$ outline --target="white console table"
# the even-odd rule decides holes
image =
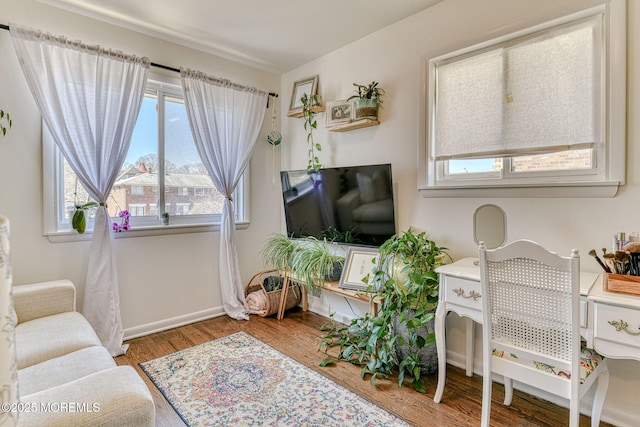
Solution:
[[[440,276],[439,300],[435,316],[435,326],[436,344],[438,356],[438,383],[434,398],[435,403],[439,403],[443,395],[446,376],[446,352],[445,321],[447,313],[452,311],[466,318],[466,376],[473,376],[474,346],[475,336],[474,321],[482,324],[482,308],[480,286],[480,269],[476,264],[477,258],[470,257],[440,267],[436,270]],[[592,317],[589,308],[598,302],[588,302],[587,297],[591,288],[601,288],[601,286],[593,286],[596,282],[600,284],[601,274],[582,272],[580,280],[581,294],[580,313],[581,333],[589,343],[593,342],[594,334],[589,322]],[[636,305],[635,324],[640,324],[640,297],[635,300]],[[604,311],[605,304],[600,302],[601,306],[596,305],[595,310]],[[640,337],[635,337],[637,345],[640,348]],[[635,351],[640,355],[640,349]],[[595,347],[599,351],[599,347]]]

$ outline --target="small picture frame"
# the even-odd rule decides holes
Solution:
[[[326,115],[326,126],[331,127],[339,124],[348,123],[353,120],[353,107],[351,101],[343,100],[337,101],[327,102]]]
[[[319,75],[314,76],[310,77],[294,82],[291,99],[290,103],[289,114],[293,114],[302,112],[303,105],[302,104],[301,99],[305,93],[310,97],[317,94]]]
[[[365,291],[369,285],[364,282],[364,278],[373,272],[374,267],[378,266],[380,259],[380,254],[378,248],[357,248],[349,247],[340,280],[339,287],[345,289],[360,291]]]

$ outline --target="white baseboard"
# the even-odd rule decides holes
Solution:
[[[162,320],[125,329],[124,331],[124,340],[131,339],[163,331],[196,322],[212,318],[221,316],[225,314],[223,307],[220,306],[205,310]]]

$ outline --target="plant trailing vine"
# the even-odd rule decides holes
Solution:
[[[398,385],[402,385],[406,379],[411,379],[413,388],[420,392],[427,392],[422,378],[423,370],[419,352],[425,347],[435,343],[435,334],[426,328],[434,317],[438,299],[439,279],[435,269],[447,259],[446,249],[429,240],[424,232],[416,233],[410,229],[401,235],[393,236],[380,247],[382,265],[374,267],[372,276],[365,279],[370,297],[382,300],[376,317],[367,312],[363,317],[353,319],[348,326],[337,324],[331,317],[331,322],[322,327],[326,333],[320,347],[328,356],[330,349],[338,348],[337,360],[346,361],[362,367],[361,375],[363,379],[369,374],[371,384],[378,378],[385,378],[397,374]],[[336,357],[331,355],[320,364],[326,366],[334,363]],[[402,345],[409,349],[404,356],[400,356],[398,349]],[[409,333],[401,333],[397,324],[403,324]]]
[[[9,113],[5,112],[5,111],[0,109],[0,134],[2,134],[2,136],[5,136],[7,132],[12,126],[12,120]]]
[[[319,104],[319,99],[317,95],[308,96],[305,92],[301,99],[303,106],[304,129],[307,131],[307,143],[309,146],[308,155],[309,159],[308,161],[307,170],[320,169],[322,165],[316,152],[322,150],[321,144],[314,141],[313,136],[313,130],[317,128],[317,122],[315,118],[316,114],[312,107]]]

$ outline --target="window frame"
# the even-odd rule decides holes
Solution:
[[[622,0],[613,0],[608,3],[525,28],[512,26],[499,36],[487,34],[468,40],[461,41],[455,46],[444,46],[438,51],[431,50],[420,53],[419,70],[423,91],[419,94],[418,111],[419,118],[418,141],[418,188],[424,197],[483,197],[487,196],[510,197],[514,196],[537,197],[614,197],[619,186],[625,184],[626,130],[626,3]],[[433,129],[435,97],[435,63],[444,59],[481,50],[547,29],[565,25],[570,22],[603,13],[603,42],[602,66],[603,80],[602,93],[604,147],[592,149],[592,158],[596,167],[590,174],[594,179],[585,180],[578,175],[588,175],[583,171],[565,170],[530,173],[517,171],[517,180],[505,179],[505,175],[511,174],[510,157],[503,158],[503,170],[497,173],[482,173],[442,180],[443,172],[442,161],[436,161],[433,153],[434,133]]]
[[[64,218],[64,201],[60,195],[64,193],[63,182],[63,156],[56,146],[53,138],[42,121],[43,185],[43,224],[44,234],[52,243],[86,240],[90,240],[93,232],[93,218],[88,220],[86,233],[82,234],[77,233]],[[142,217],[131,217],[132,229],[123,233],[114,233],[114,237],[121,238],[217,231],[220,231],[221,214],[195,215],[175,215],[171,217],[169,225],[163,225],[157,209],[158,218]],[[246,229],[250,223],[250,165],[248,166],[239,182],[233,196],[236,229]],[[179,80],[151,73],[145,88],[145,96],[151,90],[158,90],[164,94],[182,99],[182,91]],[[163,123],[159,119],[158,126],[159,144],[164,144],[164,134]],[[160,167],[160,174],[164,175],[164,150],[159,150],[158,156]],[[163,101],[158,96],[158,117],[164,117]],[[164,183],[160,183],[159,188],[164,188]],[[118,219],[112,216],[112,222]]]

